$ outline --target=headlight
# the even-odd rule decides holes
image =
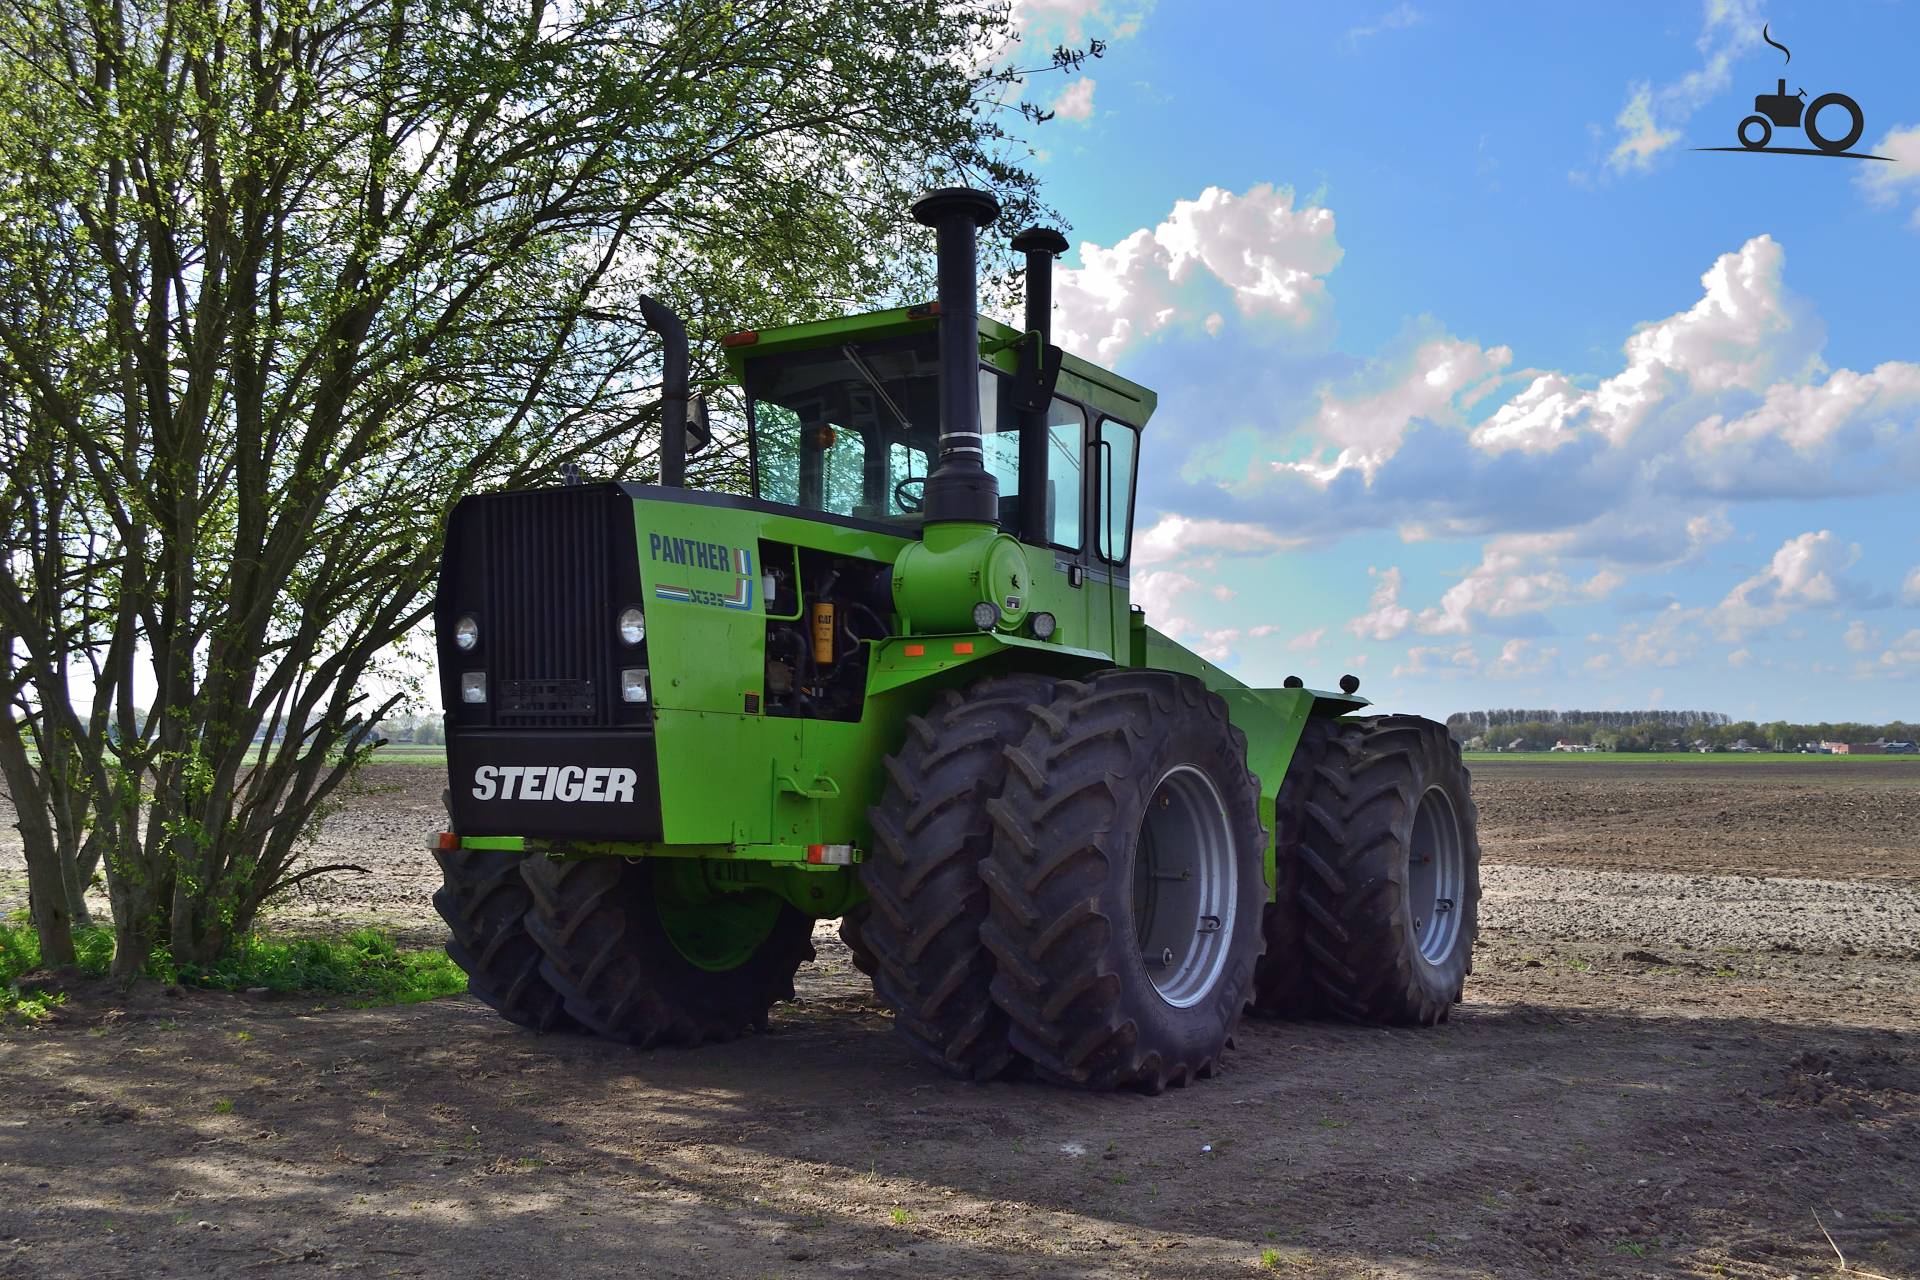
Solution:
[[[649,694],[647,680],[647,670],[643,668],[623,669],[620,673],[621,696],[624,703],[643,704],[649,702]]]
[[[462,651],[471,651],[477,646],[479,635],[477,620],[471,615],[463,615],[457,620],[454,631],[455,645]]]
[[[1036,638],[1044,641],[1050,639],[1057,629],[1057,621],[1054,615],[1048,612],[1038,612],[1031,617],[1030,622],[1032,633]]]
[[[484,704],[487,700],[486,673],[474,671],[461,673],[461,695],[463,703],[472,704]]]
[[[991,601],[981,601],[973,606],[970,617],[977,629],[984,631],[990,631],[996,626],[1000,618],[1000,608]]]
[[[620,613],[618,620],[618,632],[623,643],[629,646],[638,646],[645,638],[645,624],[643,611],[638,606],[629,606]]]

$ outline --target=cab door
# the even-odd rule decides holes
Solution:
[[[1089,450],[1094,491],[1092,553],[1089,575],[1089,600],[1092,630],[1100,637],[1095,647],[1107,649],[1122,666],[1131,663],[1130,596],[1129,563],[1138,449],[1138,429],[1115,418],[1101,416],[1094,431]]]
[[[1104,593],[1090,590],[1091,546],[1089,511],[1094,487],[1086,463],[1091,447],[1087,412],[1075,402],[1056,396],[1050,403],[1046,423],[1044,541],[1052,553],[1052,571],[1066,588],[1066,603],[1055,613],[1061,628],[1060,642],[1074,647],[1106,650],[1110,641],[1109,606]]]

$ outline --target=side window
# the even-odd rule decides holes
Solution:
[[[1133,428],[1112,419],[1101,419],[1098,438],[1105,447],[1100,450],[1103,467],[1100,478],[1101,524],[1099,534],[1099,553],[1106,561],[1124,563],[1129,556],[1137,437]]]
[[[1049,406],[1048,427],[1046,522],[1049,542],[1058,547],[1076,552],[1082,546],[1083,458],[1085,447],[1085,414],[1078,406],[1056,397]]]
[[[1018,415],[1012,412],[1010,402],[1010,381],[1006,376],[982,367],[979,372],[979,392],[983,461],[985,468],[995,476],[1003,508],[1016,510],[1020,483],[1019,460],[1020,435]]]

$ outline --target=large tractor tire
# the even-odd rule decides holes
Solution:
[[[564,1011],[562,998],[540,973],[544,954],[529,934],[524,920],[533,900],[520,872],[524,855],[519,852],[436,850],[435,855],[443,874],[443,883],[431,902],[451,930],[445,952],[468,977],[468,991],[510,1021],[536,1031],[567,1030],[574,1025]]]
[[[1299,898],[1301,841],[1307,790],[1337,725],[1327,719],[1312,719],[1305,725],[1278,793],[1275,807],[1277,892],[1263,910],[1264,951],[1256,967],[1248,1013],[1265,1018],[1303,1020],[1315,1017],[1322,1010],[1306,944],[1306,915]]]
[[[1428,1026],[1443,1020],[1461,996],[1477,931],[1480,850],[1468,771],[1443,725],[1409,715],[1335,721],[1307,788],[1299,849],[1300,887],[1312,971],[1325,1011],[1354,1022]]]
[[[1224,702],[1191,677],[1163,672],[1110,670],[1082,683],[1062,682],[1050,707],[1035,711],[1028,734],[1007,753],[1008,771],[1001,797],[990,804],[996,830],[993,854],[981,871],[991,893],[991,912],[982,934],[996,961],[991,994],[1011,1020],[1010,1042],[1045,1078],[1093,1089],[1137,1088],[1151,1092],[1212,1074],[1245,1006],[1261,945],[1261,910],[1266,896],[1257,780],[1247,771],[1245,737],[1230,723]]]
[[[993,830],[986,803],[999,794],[1006,771],[1006,748],[1026,735],[1036,710],[1049,704],[1058,682],[1042,676],[1022,675],[982,680],[962,692],[946,691],[924,715],[909,717],[904,745],[885,760],[886,783],[880,802],[869,810],[875,848],[860,870],[872,902],[858,932],[873,961],[874,990],[895,1013],[895,1029],[918,1053],[951,1075],[974,1080],[994,1079],[1019,1064],[1008,1039],[1008,1020],[990,993],[994,964],[979,939],[989,902],[979,869],[993,846]]]
[[[610,857],[562,859],[532,857],[521,869],[534,901],[527,929],[544,954],[541,973],[563,998],[567,1013],[581,1026],[601,1036],[642,1047],[723,1041],[764,1027],[772,1004],[794,998],[793,978],[800,964],[813,957],[810,919],[766,894],[719,894],[704,903],[673,892],[673,876],[685,869]]]

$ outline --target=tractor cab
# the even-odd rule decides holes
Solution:
[[[937,344],[938,304],[928,304],[823,322],[732,334],[723,340],[732,372],[746,391],[752,497],[917,538],[925,519],[927,480],[939,461],[942,364]],[[1061,573],[1126,579],[1139,433],[1157,404],[1153,391],[1071,355],[1060,357],[1051,387],[1040,387],[1022,367],[1034,349],[1021,332],[984,316],[979,321],[977,384],[981,462],[996,484],[995,524],[1028,546],[1053,552]]]

